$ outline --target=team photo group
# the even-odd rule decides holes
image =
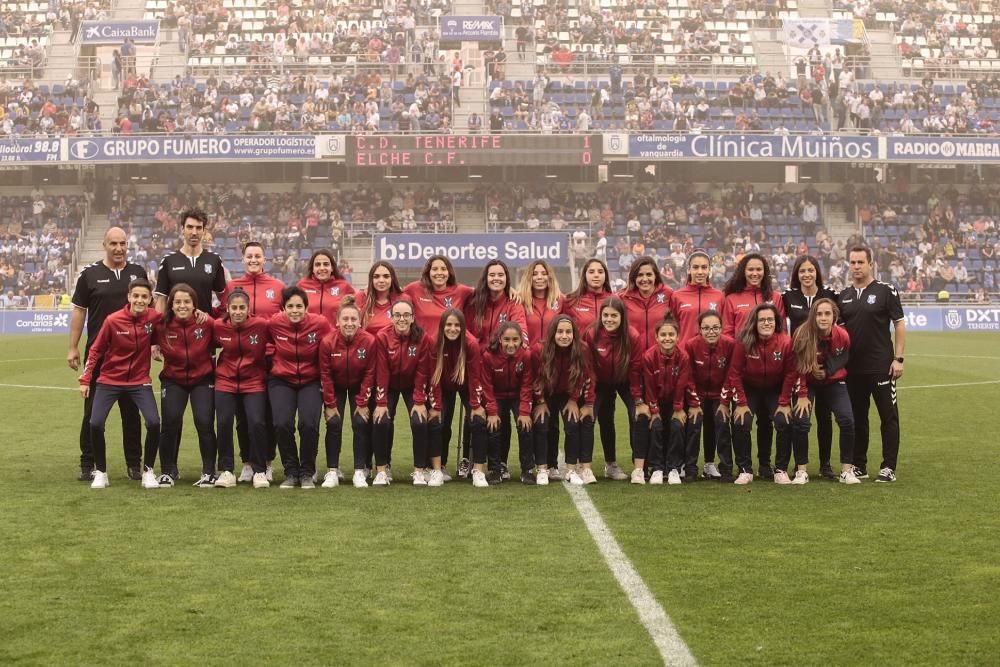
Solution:
[[[393,477],[395,419],[400,399],[405,407],[414,463],[408,483],[436,487],[450,481],[449,454],[455,437],[454,477],[484,488],[511,480],[510,451],[515,440],[520,483],[532,485],[596,483],[595,438],[603,448],[603,478],[635,484],[678,485],[702,479],[746,485],[756,478],[790,486],[809,483],[810,433],[815,422],[820,477],[846,484],[895,482],[900,435],[896,385],[904,370],[905,319],[896,289],[875,279],[871,249],[857,245],[848,251],[850,284],[838,294],[824,286],[819,260],[805,254],[796,258],[787,291],[775,291],[768,261],[758,253],[744,254],[722,291],[711,286],[709,254],[696,250],[687,257],[687,283],[676,291],[667,287],[653,258],[640,257],[630,266],[626,288],[613,293],[608,268],[599,258],[586,259],[574,289],[561,290],[555,267],[536,259],[515,275],[502,260],[489,261],[474,286],[460,284],[447,256],[429,257],[418,280],[403,286],[390,262],[375,261],[359,290],[341,275],[332,250],[315,249],[304,277],[291,286],[267,274],[267,249],[255,241],[244,244],[242,276],[228,281],[221,257],[201,247],[208,217],[194,208],[181,214],[182,247],[164,257],[154,285],[142,267],[129,262],[126,231],[111,227],[104,237],[105,258],[83,269],[75,285],[67,364],[77,371],[85,409],[80,435],[80,478],[99,490],[111,485],[104,428],[115,403],[120,411],[127,477],[148,489],[171,487],[179,481],[178,456],[186,411],[190,409],[202,461],[196,488],[271,487],[279,453],[283,471],[280,488],[389,486]],[[883,447],[878,467],[868,464],[870,403],[875,402]],[[349,472],[341,473],[341,450],[347,421],[352,437]],[[628,415],[627,437],[620,440],[615,418],[619,401]],[[159,368],[159,402],[151,381],[154,366]],[[316,470],[322,438],[327,468]]]

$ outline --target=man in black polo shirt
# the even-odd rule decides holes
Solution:
[[[170,291],[177,284],[186,283],[196,291],[198,301],[197,308],[206,313],[212,312],[212,293],[220,294],[224,289],[227,282],[221,257],[215,253],[203,249],[202,244],[208,219],[204,211],[197,209],[190,209],[181,213],[181,232],[183,243],[181,249],[166,255],[161,262],[157,277],[155,294],[156,300],[156,309],[161,313],[165,312],[167,299]]]
[[[859,479],[868,478],[867,455],[869,443],[869,399],[874,398],[881,423],[882,461],[876,482],[894,482],[900,438],[899,416],[896,395],[896,382],[903,373],[905,338],[905,318],[898,293],[894,286],[874,280],[871,249],[863,246],[853,246],[848,255],[852,284],[841,291],[838,300],[842,318],[851,338],[850,358],[847,365],[847,385],[855,422],[854,457],[855,474]],[[890,322],[895,331],[895,343],[889,330]]]
[[[113,227],[106,232],[103,243],[106,253],[105,259],[85,267],[79,275],[72,299],[73,309],[70,324],[70,338],[67,362],[72,370],[80,370],[81,360],[78,345],[86,323],[87,337],[84,359],[89,355],[90,348],[106,318],[127,304],[128,285],[133,279],[146,277],[143,268],[127,261],[127,238],[124,229]],[[141,452],[139,411],[130,398],[123,396],[118,399],[123,431],[123,444],[129,479],[141,480],[140,458]],[[97,379],[101,371],[99,366],[94,369],[90,395],[84,402],[84,413],[80,435],[80,481],[91,481],[94,467],[94,457],[90,437],[90,420]]]

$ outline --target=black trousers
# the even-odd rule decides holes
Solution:
[[[268,431],[265,416],[267,412],[267,393],[263,391],[243,394],[225,392],[215,389],[215,402],[219,469],[232,472],[234,465],[233,425],[238,413],[243,412],[248,451],[244,454],[241,444],[241,459],[251,464],[255,473],[265,472],[266,468],[268,441]]]
[[[767,389],[746,388],[747,402],[751,412],[742,422],[733,420],[733,438],[735,462],[739,472],[752,472],[751,453],[751,423],[755,417],[759,423],[763,418],[772,423],[777,432],[778,448],[791,447],[789,424],[782,420],[772,421],[778,406],[780,386]],[[760,431],[758,427],[758,465],[763,466],[770,466],[772,449],[770,439],[760,440]]]
[[[118,399],[119,410],[122,424],[124,456],[128,467],[135,468],[140,466],[142,457],[140,416],[139,409],[128,395],[121,395]],[[90,385],[90,394],[84,402],[84,412],[80,432],[80,468],[94,468],[94,452],[91,437],[91,418],[97,383],[102,364],[98,363],[95,367]],[[89,355],[89,346],[86,351]]]
[[[471,460],[476,464],[487,464],[488,438],[485,419],[481,417],[472,417],[467,390],[460,391],[442,391],[442,419],[433,421],[429,426],[429,440],[435,443],[435,449],[442,458],[442,466],[446,465],[446,453],[449,447],[452,433],[452,424],[457,403],[459,397],[466,411],[466,427],[465,431],[468,435],[469,447],[463,449],[463,456],[468,457],[471,452]]]
[[[315,475],[319,436],[319,426],[323,409],[322,393],[319,380],[300,385],[296,385],[272,376],[268,378],[268,395],[271,406],[277,440],[286,479]],[[299,438],[298,447],[295,439],[296,423],[296,415]]]
[[[439,444],[440,440],[433,444],[429,438],[428,425],[427,421],[421,421],[409,414],[413,406],[412,389],[405,392],[391,388],[388,393],[388,416],[379,421],[375,421],[373,425],[373,448],[377,467],[389,464],[389,453],[393,431],[392,424],[395,418],[398,401],[402,396],[410,422],[412,440],[414,467],[427,467],[429,457],[440,456],[439,452],[432,451],[434,444]]]
[[[142,385],[124,386],[104,384],[97,384],[94,395],[90,420],[90,437],[93,449],[94,466],[98,471],[107,472],[105,430],[106,420],[114,403],[119,402],[122,396],[127,396],[142,415],[145,422],[146,430],[144,464],[150,468],[154,466],[159,442],[160,428],[160,420],[151,385]]]
[[[702,398],[701,403],[703,415],[693,420],[688,420],[685,425],[686,444],[685,463],[686,469],[697,468],[700,443],[703,434],[705,463],[714,462],[716,452],[719,458],[719,470],[724,475],[731,474],[733,465],[732,454],[732,431],[730,421],[718,413],[720,399]]]
[[[161,405],[162,419],[159,445],[162,471],[167,472],[177,469],[178,447],[183,417],[190,398],[192,414],[198,436],[203,473],[213,475],[216,469],[217,444],[214,426],[214,390],[213,379],[210,375],[193,385],[179,384],[161,376]]]
[[[262,392],[264,399],[264,406],[262,416],[264,420],[264,433],[263,450],[265,461],[272,461],[276,458],[277,446],[277,440],[274,425],[272,409],[267,391]],[[252,427],[248,424],[248,417],[244,410],[243,402],[237,402],[236,429],[240,458],[245,463],[252,463],[251,456],[252,441],[248,430]]]
[[[336,389],[337,406],[341,406],[341,414],[326,421],[325,449],[327,468],[339,468],[339,461],[342,446],[344,420],[349,414],[352,427],[353,441],[353,466],[355,470],[370,468],[373,455],[372,444],[372,424],[355,414],[355,396],[360,387]],[[368,406],[370,415],[374,408],[374,397],[372,397]]]
[[[594,445],[594,420],[590,417],[577,421],[571,421],[562,414],[562,421],[565,432],[565,458],[567,464],[591,463]],[[550,411],[549,417],[534,421],[532,431],[537,442],[536,447],[544,446],[549,449],[549,434],[550,428],[558,429],[557,423],[564,408],[568,402],[569,397],[566,393],[547,397],[546,403]],[[549,464],[554,467],[550,449],[548,452]]]
[[[835,417],[839,430],[840,464],[854,464],[853,448],[855,437],[855,427],[852,407],[845,382],[841,381],[830,384],[809,384],[809,398],[817,408],[822,403]],[[808,415],[803,418],[795,417],[793,413],[792,435],[796,461],[799,462],[800,451],[808,452],[808,436],[810,428],[810,420]],[[826,463],[830,462],[828,449]]]
[[[671,417],[672,404],[660,404],[660,419],[650,422],[651,418],[644,415],[637,418],[634,432],[633,459],[645,459],[645,467],[651,472],[659,471],[680,470],[684,463],[685,451],[684,425]]]
[[[615,421],[616,395],[622,399],[628,412],[628,422],[630,426],[630,443],[633,438],[632,429],[634,422],[634,400],[631,394],[631,389],[628,383],[617,385],[598,383],[596,387],[595,414],[599,427],[600,437],[606,463],[616,462],[616,430]]]
[[[513,398],[497,399],[498,415],[501,421],[500,426],[496,431],[488,433],[488,466],[490,470],[498,471],[501,462],[506,460],[502,455],[505,450],[509,451],[511,438],[515,429],[517,433],[519,459],[521,472],[528,472],[537,465],[542,465],[546,464],[547,443],[534,438],[531,430],[522,428],[516,423],[519,415],[520,398]]]
[[[832,425],[833,421],[833,412],[822,394],[818,394],[813,405],[813,416],[816,423],[816,431],[817,435],[819,460],[821,465],[826,465],[830,463],[832,450],[833,429]]]
[[[873,399],[879,416],[882,445],[882,462],[880,467],[896,470],[900,438],[900,429],[898,408],[896,396],[896,381],[887,375],[848,375],[846,383],[854,417],[855,433],[853,453],[854,465],[863,470],[867,471],[869,441],[870,437],[869,412],[870,400]]]

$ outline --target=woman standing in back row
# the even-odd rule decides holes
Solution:
[[[404,294],[412,301],[416,322],[422,330],[432,335],[438,328],[441,316],[445,310],[452,308],[463,311],[474,290],[466,285],[458,283],[452,263],[444,255],[435,255],[427,260],[419,280],[411,283],[404,288]]]
[[[637,349],[639,356],[656,345],[655,330],[658,324],[667,318],[671,313],[671,298],[673,291],[663,283],[662,275],[651,257],[643,256],[635,260],[630,268],[627,288],[619,294],[627,309],[629,325],[639,334],[640,344]]]
[[[721,320],[725,296],[723,292],[711,286],[710,280],[711,272],[710,258],[703,250],[696,250],[689,255],[687,262],[688,271],[686,284],[671,295],[670,310],[680,327],[680,339],[682,343],[699,335],[699,320],[702,313],[709,310],[718,312]]]
[[[335,327],[341,301],[346,295],[354,294],[355,290],[351,284],[342,274],[336,264],[332,250],[324,249],[315,250],[309,261],[308,275],[296,284],[306,295],[309,302],[309,312],[322,315]]]
[[[610,281],[606,265],[600,259],[588,259],[582,268],[579,281],[576,288],[565,296],[562,313],[572,318],[576,324],[579,331],[583,332],[599,318],[599,312],[600,304],[607,298],[613,296],[610,286]]]

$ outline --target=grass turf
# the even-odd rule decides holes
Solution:
[[[391,489],[290,491],[172,489],[146,492],[124,479],[116,419],[108,421],[112,487],[101,494],[74,480],[81,401],[72,391],[0,387],[4,426],[0,509],[5,520],[0,615],[9,631],[0,652],[3,663],[235,662],[392,664],[657,663],[658,654],[588,536],[569,498],[559,487],[525,488],[516,483],[479,492],[455,482],[442,489],[415,489],[399,481]],[[995,629],[999,485],[988,473],[1000,462],[993,429],[997,385],[901,391],[903,438],[898,483],[888,488],[870,483],[851,488],[820,480],[813,462],[813,482],[799,489],[757,482],[744,489],[704,482],[676,489],[601,483],[587,490],[629,556],[702,664],[991,664],[1000,648]],[[1000,359],[991,334],[911,334],[904,386],[980,382],[1000,377]],[[65,366],[63,337],[0,337],[0,384],[74,387],[75,377]],[[187,425],[179,463],[189,484],[199,467],[193,426]],[[405,478],[408,443],[403,422],[396,448],[398,478]],[[875,436],[869,458],[877,465],[880,444]]]

